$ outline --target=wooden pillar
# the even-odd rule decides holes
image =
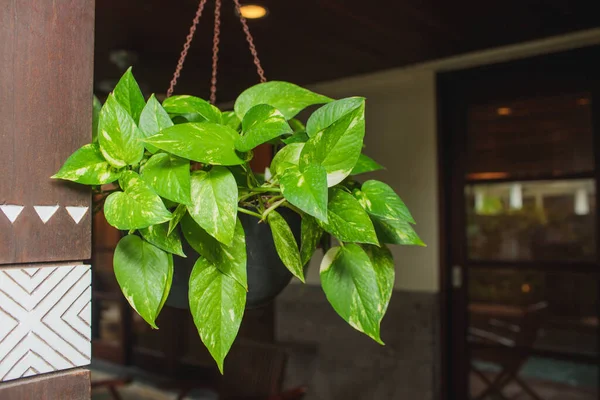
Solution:
[[[91,311],[90,266],[84,262],[90,258],[90,193],[83,188],[50,179],[70,154],[91,140],[91,119],[94,31],[94,0],[0,0],[0,391],[0,399],[90,399],[89,372],[83,367],[89,364],[91,355],[90,336]]]

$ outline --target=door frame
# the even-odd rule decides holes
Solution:
[[[469,95],[474,87],[492,76],[523,73],[523,71],[550,70],[552,74],[583,72],[572,81],[565,80],[564,87],[572,87],[573,82],[584,82],[594,99],[591,105],[595,170],[591,178],[595,179],[596,188],[600,190],[600,100],[600,45],[535,56],[529,58],[454,71],[438,73],[436,77],[437,111],[437,140],[438,162],[440,266],[439,272],[440,294],[440,345],[441,355],[440,398],[447,400],[463,400],[468,398],[469,382],[469,355],[466,339],[468,322],[467,307],[468,303],[467,284],[458,289],[453,287],[453,265],[460,265],[461,281],[468,282],[468,268],[456,260],[466,260],[465,237],[464,183],[465,160],[460,155],[466,139],[466,112]],[[600,213],[596,212],[596,245],[598,260],[592,265],[573,265],[577,268],[596,275],[600,272]],[[594,61],[588,64],[575,62],[588,57]],[[550,270],[557,266],[550,263],[546,266]],[[458,244],[449,238],[461,238]],[[600,363],[600,351],[596,361]],[[600,349],[600,334],[598,340]]]

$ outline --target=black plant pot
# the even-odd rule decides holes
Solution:
[[[257,308],[269,304],[290,282],[292,275],[280,260],[276,251],[269,225],[265,223],[258,223],[258,218],[242,213],[238,214],[244,228],[246,241],[248,290],[246,304],[246,309]],[[174,272],[171,290],[165,305],[177,308],[189,309],[188,294],[188,285],[191,271],[198,257],[197,253],[183,240],[183,249],[188,258],[174,256]],[[296,213],[286,208],[281,208],[277,210],[286,219],[298,244],[300,243],[301,217]]]

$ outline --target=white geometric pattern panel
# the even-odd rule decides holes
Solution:
[[[73,266],[51,266],[36,268],[8,268],[0,270],[0,382],[89,364],[91,359],[91,271],[89,265],[77,265]]]

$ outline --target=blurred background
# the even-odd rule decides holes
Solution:
[[[319,285],[318,259],[313,260],[306,285],[291,283],[272,305],[246,312],[239,338],[230,356],[227,376],[220,378],[197,334],[188,311],[165,307],[154,331],[132,312],[121,294],[112,271],[112,253],[120,236],[98,214],[94,220],[93,399],[165,399],[302,398],[310,400],[381,399],[500,399],[589,400],[599,398],[599,220],[596,190],[600,177],[600,25],[596,1],[507,1],[502,2],[419,0],[361,2],[356,0],[255,1],[245,1],[248,23],[268,80],[287,80],[335,98],[357,95],[367,97],[367,129],[365,153],[387,168],[372,175],[391,184],[412,211],[426,248],[395,248],[396,289],[382,326],[383,348],[350,328],[330,307]],[[96,0],[95,94],[103,101],[130,64],[145,94],[164,98],[198,3],[194,0],[171,2],[155,0]],[[241,91],[259,81],[232,1],[223,0],[217,102],[226,110]],[[175,93],[209,97],[214,1],[208,0]]]

